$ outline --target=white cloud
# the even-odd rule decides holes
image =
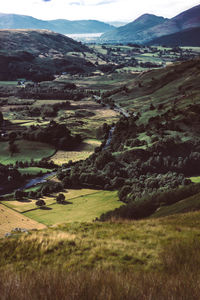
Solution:
[[[161,15],[165,17],[172,17],[185,10],[199,4],[199,0],[162,0],[164,1],[156,0],[142,0],[138,1],[130,0],[0,0],[0,12],[7,13],[12,13],[28,15],[42,19],[55,19],[60,18],[72,20],[79,19],[96,19],[106,21],[126,20],[130,22],[144,13],[152,13],[157,15]]]

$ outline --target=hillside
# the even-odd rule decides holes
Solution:
[[[200,159],[199,110],[200,106],[199,97],[200,59],[174,64],[162,69],[144,72],[123,87],[102,94],[102,102],[118,109],[121,107],[121,111],[129,111],[115,125],[112,135],[112,139],[108,147],[104,147],[105,143],[89,158],[84,162],[77,163],[70,171],[65,169],[59,171],[58,178],[61,179],[66,188],[78,186],[83,187],[101,188],[113,190],[118,189],[120,200],[126,203],[133,204],[133,212],[139,209],[138,216],[127,210],[127,216],[132,217],[145,217],[153,213],[163,201],[154,202],[154,193],[163,193],[181,186],[191,185],[188,177],[200,175]],[[152,194],[152,198],[143,204],[144,200]],[[108,132],[109,128],[105,129],[105,137]]]
[[[0,13],[0,29],[44,29],[57,32],[63,34],[69,34],[92,33],[99,33],[108,31],[114,28],[112,25],[102,22],[94,20],[85,20],[71,21],[63,19],[59,19],[46,21],[34,18],[30,16],[21,15],[13,14],[6,14]]]
[[[195,28],[200,26],[200,5],[199,5],[185,11],[171,19],[165,19],[161,17],[157,17],[150,15],[144,15],[139,18],[133,22],[126,25],[118,28],[110,32],[106,33],[101,37],[103,41],[118,42],[131,42],[145,44],[153,39],[175,33],[187,29]],[[142,21],[142,26],[138,27],[138,21],[140,25],[140,21]],[[156,22],[151,22],[152,17]],[[143,27],[143,21],[146,24]],[[151,17],[149,23],[149,16]]]
[[[195,27],[197,28],[186,29],[177,33],[172,34],[163,36],[155,39],[146,44],[151,45],[158,45],[175,46],[192,46],[196,47],[200,46],[200,40],[196,37],[199,37],[200,35],[200,27]]]
[[[72,52],[92,52],[87,47],[63,35],[45,30],[25,30],[0,30],[0,80],[7,80],[21,78],[32,79],[36,77],[47,78],[52,79],[53,75],[65,72],[73,73],[74,72],[80,73],[89,72],[95,69],[94,66],[83,58],[69,56],[67,53]]]

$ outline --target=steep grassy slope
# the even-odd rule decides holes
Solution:
[[[199,237],[200,223],[199,213],[190,213],[167,218],[130,222],[96,223],[90,224],[84,223],[80,225],[75,223],[39,231],[31,231],[27,234],[14,233],[12,237],[0,240],[0,280],[1,294],[5,299],[36,300],[44,299],[85,300],[103,300],[164,299],[192,299],[198,300],[200,289],[199,283],[200,255],[200,246]]]
[[[44,231],[32,232],[28,235],[23,235],[16,238],[2,239],[0,242],[0,267],[5,269],[9,266],[19,269],[21,267],[38,269],[47,265],[57,267],[62,265],[65,268],[76,269],[103,266],[107,268],[112,267],[115,269],[143,269],[159,268],[160,262],[159,256],[163,249],[163,246],[171,245],[183,239],[190,241],[197,236],[200,228],[199,213],[196,212],[178,216],[161,219],[125,222],[121,221],[112,223],[84,223],[80,224],[74,223],[66,225],[61,225],[55,228],[50,228]]]

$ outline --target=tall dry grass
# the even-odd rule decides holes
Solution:
[[[200,300],[200,242],[197,238],[190,241],[177,241],[164,249],[160,255],[161,266],[160,270],[154,271],[126,271],[128,272],[101,269],[73,271],[60,270],[48,267],[46,270],[15,273],[10,271],[5,271],[0,273],[0,299],[5,300],[99,300],[175,300],[179,299],[184,300]]]

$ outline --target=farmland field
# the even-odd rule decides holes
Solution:
[[[24,216],[20,214],[1,204],[0,205],[0,238],[2,237],[8,232],[12,231],[12,229],[17,228],[15,227],[30,229],[41,229],[45,228],[45,225],[39,223]]]

